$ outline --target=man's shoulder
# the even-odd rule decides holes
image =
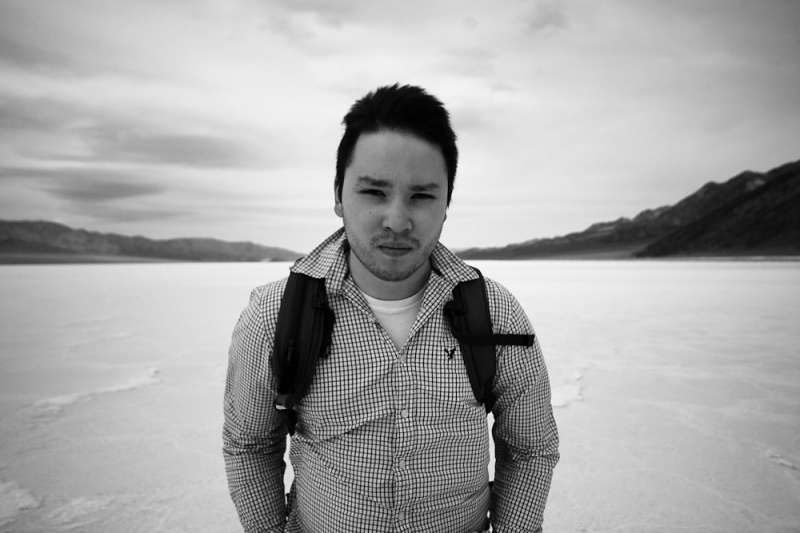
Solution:
[[[516,300],[515,296],[500,282],[492,278],[484,276],[485,284],[486,284],[487,296],[491,299],[496,299],[499,301],[509,301]]]
[[[488,277],[484,277],[487,297],[493,321],[496,326],[504,325],[509,327],[513,324],[523,324],[525,328],[530,328],[527,316],[519,301],[511,291],[498,281]]]
[[[261,285],[257,286],[251,290],[250,297],[250,306],[255,308],[264,320],[268,322],[275,320],[277,316],[288,279],[288,277],[286,277]]]
[[[280,299],[285,289],[288,280],[288,276],[284,276],[283,278],[277,279],[257,286],[252,289],[251,294],[252,296],[262,300]]]

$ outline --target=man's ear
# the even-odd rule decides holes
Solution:
[[[335,184],[334,189],[335,202],[334,209],[335,214],[341,218],[343,218],[343,210],[341,200],[341,192],[339,186]]]

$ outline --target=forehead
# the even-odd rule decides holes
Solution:
[[[392,131],[385,130],[377,132],[361,134],[355,146],[351,160],[345,172],[346,177],[367,177],[394,182],[400,180],[404,182],[441,182],[444,186],[447,181],[447,173],[446,164],[440,147],[416,136]]]

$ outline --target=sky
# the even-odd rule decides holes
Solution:
[[[594,223],[632,216],[645,209],[674,203],[711,181],[722,182],[745,170],[766,171],[800,156],[800,0],[405,0],[401,2],[344,0],[0,0],[0,220],[50,220],[80,228],[156,238],[207,237],[285,247],[305,254],[342,224],[333,211],[333,181],[336,149],[343,130],[341,120],[353,102],[378,86],[398,83],[420,85],[445,103],[458,135],[461,160],[442,240],[448,247],[497,246],[580,231]]]

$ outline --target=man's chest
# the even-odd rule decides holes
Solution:
[[[464,416],[465,410],[470,416],[485,417],[485,410],[475,399],[458,342],[453,338],[443,317],[430,316],[426,321],[413,328],[406,344],[399,351],[378,321],[365,316],[355,320],[337,320],[328,356],[319,360],[309,392],[296,409],[305,432],[320,438],[328,438],[351,430],[370,421],[413,414],[423,421],[434,422]]]

